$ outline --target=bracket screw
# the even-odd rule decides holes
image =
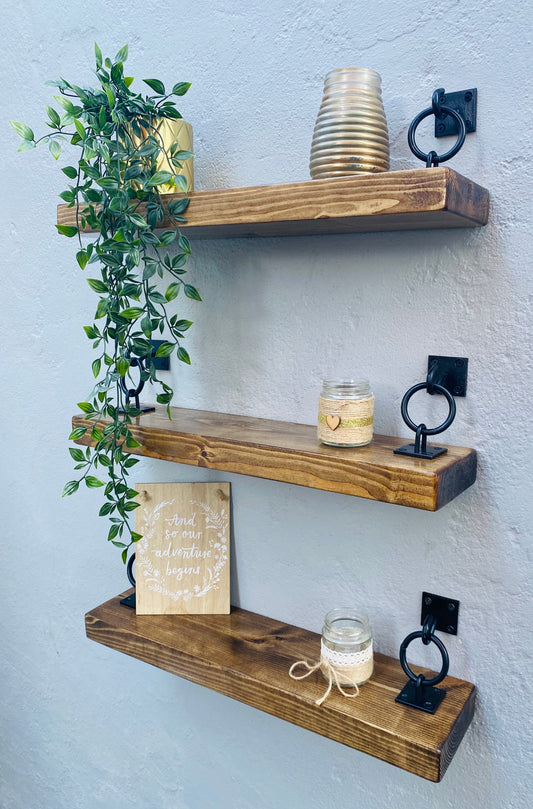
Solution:
[[[473,96],[471,92],[467,92],[466,94],[465,92],[465,102],[467,102],[467,103],[471,101]]]
[[[424,599],[424,604],[427,606],[431,605],[432,601],[431,597],[427,596]]]
[[[451,634],[455,633],[455,630],[453,626],[449,625],[446,630],[447,632]]]
[[[445,130],[445,128],[444,124],[438,124],[437,131],[442,134]]]
[[[448,609],[450,612],[455,611],[456,608],[454,603],[453,602],[449,602],[448,605]]]

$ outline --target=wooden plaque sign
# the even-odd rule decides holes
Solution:
[[[136,530],[144,536],[136,544],[135,574],[136,578],[136,614],[228,614],[230,610],[230,483],[150,483],[136,485],[140,506],[136,511]]]

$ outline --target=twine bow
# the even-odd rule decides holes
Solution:
[[[295,662],[290,668],[289,675],[292,679],[301,680],[306,678],[319,669],[321,669],[327,676],[329,682],[325,692],[319,699],[315,700],[315,704],[319,706],[325,701],[330,694],[334,683],[342,694],[346,697],[353,698],[359,696],[359,689],[357,683],[346,676],[342,669],[334,666],[324,657],[318,663],[311,665],[305,660]],[[344,680],[348,679],[353,685],[354,690],[350,693],[345,691],[341,685],[339,679],[339,674]],[[299,666],[304,666],[308,669],[304,674],[296,675],[293,673],[294,669]]]

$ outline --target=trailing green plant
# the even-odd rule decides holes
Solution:
[[[130,470],[139,461],[128,452],[139,446],[132,433],[131,423],[141,413],[130,403],[124,390],[134,361],[142,361],[141,380],[157,385],[157,401],[169,409],[173,388],[158,377],[153,363],[151,336],[165,336],[155,356],[170,356],[175,350],[178,360],[190,364],[189,355],[181,342],[192,322],[168,311],[181,289],[189,299],[202,300],[196,288],[183,279],[191,250],[188,239],[178,231],[190,199],[177,195],[165,203],[159,186],[170,186],[186,193],[188,183],[179,170],[192,153],[181,149],[176,141],[167,149],[157,127],[161,120],[182,118],[171,97],[185,95],[190,84],[176,83],[169,94],[159,79],[144,79],[153,94],[144,96],[130,89],[134,78],[123,75],[128,46],[121,48],[113,61],[103,56],[95,44],[97,88],[86,90],[61,78],[47,83],[60,91],[55,97],[59,109],[47,105],[47,134],[37,140],[27,124],[10,122],[22,139],[19,152],[45,143],[56,160],[60,157],[64,142],[78,149],[76,164],[62,167],[62,172],[71,182],[59,197],[75,210],[76,225],[55,225],[62,235],[80,240],[76,256],[78,267],[99,269],[99,276],[86,279],[98,298],[93,324],[83,327],[97,354],[91,366],[96,385],[87,400],[78,404],[87,424],[75,427],[69,439],[90,445],[84,450],[79,446],[69,447],[79,477],[66,483],[62,496],[74,494],[83,482],[90,488],[104,488],[105,501],[99,513],[111,521],[107,539],[120,549],[125,562],[130,546],[142,537],[130,525],[137,492],[127,483]],[[172,279],[164,293],[157,289],[157,277]],[[173,229],[159,230],[165,218]],[[107,483],[97,476],[101,469],[107,473]],[[84,230],[92,231],[91,240],[81,236]],[[167,251],[172,243],[178,249]]]

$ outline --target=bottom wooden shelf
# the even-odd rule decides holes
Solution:
[[[291,664],[300,659],[317,660],[321,637],[315,633],[237,608],[232,608],[230,615],[160,616],[137,616],[134,610],[119,604],[125,593],[86,613],[86,632],[90,639],[231,697],[259,709],[390,763],[432,781],[441,780],[473,716],[476,686],[448,676],[440,686],[447,689],[446,697],[434,716],[394,703],[396,695],[407,680],[397,659],[375,654],[375,670],[372,678],[361,690],[358,699],[347,699],[334,691],[322,706],[315,706],[315,700],[324,692],[324,681],[318,672],[302,682],[292,680],[288,673]],[[413,667],[417,672],[429,670]]]

